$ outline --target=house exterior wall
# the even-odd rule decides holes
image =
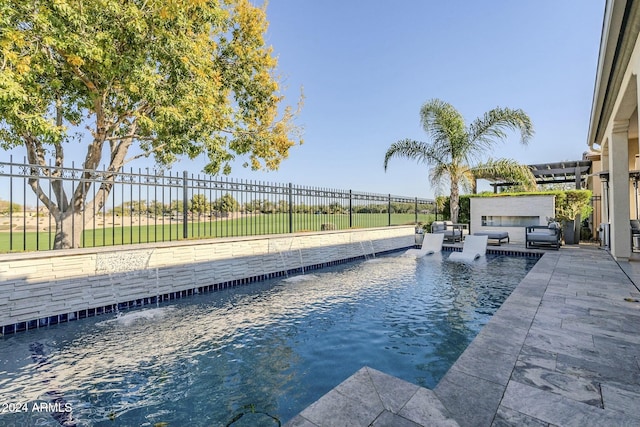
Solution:
[[[629,219],[635,217],[635,191],[629,178],[629,170],[636,170],[635,157],[638,152],[638,98],[640,94],[638,87],[638,74],[640,70],[640,2],[621,0],[607,0],[605,10],[604,20],[587,143],[593,151],[602,151],[602,167],[608,174],[608,181],[603,188],[602,221],[609,223],[609,248],[613,257],[620,261],[628,260],[631,255],[631,235]]]
[[[101,312],[108,306],[148,299],[168,299],[260,280],[286,274],[283,272],[328,265],[344,260],[368,257],[374,254],[413,246],[415,242],[414,226],[400,226],[369,229],[333,231],[279,235],[160,243],[118,247],[65,250],[36,253],[8,254],[0,256],[0,327],[27,322],[27,328],[49,324],[47,318],[62,315],[63,321],[90,315],[85,311],[99,308]]]
[[[525,243],[525,226],[507,226],[483,225],[482,216],[503,217],[537,217],[537,223],[532,225],[547,225],[547,218],[552,218],[555,214],[555,196],[551,195],[536,195],[532,196],[474,197],[470,198],[471,233],[491,231],[506,231],[509,233],[510,241],[516,243]]]

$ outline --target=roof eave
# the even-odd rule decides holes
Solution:
[[[610,84],[612,80],[612,75],[619,60],[619,51],[620,39],[623,35],[623,30],[625,11],[627,7],[627,3],[634,0],[607,0],[605,5],[597,70],[596,75],[587,144],[594,150],[594,144],[600,144],[605,126],[609,119],[610,111],[605,118],[605,103],[615,102],[612,97]]]

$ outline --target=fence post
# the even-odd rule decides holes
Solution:
[[[292,183],[290,182],[288,186],[288,203],[289,223],[289,233],[293,233],[293,206],[292,187]]]
[[[183,238],[186,239],[188,238],[188,217],[187,213],[188,203],[188,182],[187,184],[188,177],[188,173],[185,169],[183,172]]]
[[[391,226],[391,194],[389,194],[388,197],[388,226]]]
[[[352,207],[352,190],[349,190],[349,228],[353,228],[352,217],[353,210]]]
[[[414,221],[417,225],[418,221],[418,199],[416,196],[415,201],[415,221]]]
[[[74,248],[76,247],[75,236],[75,224],[76,222],[74,217],[75,213],[74,206],[76,204],[71,204],[71,212],[72,218],[71,225],[71,233],[72,237],[71,242],[72,247]],[[75,194],[75,162],[72,160],[71,165],[72,170],[71,177],[71,194]],[[123,227],[124,225],[124,218],[123,220]]]
[[[9,251],[13,251],[13,155],[10,155],[9,178],[9,207],[8,211],[9,213]],[[26,240],[25,236],[23,236],[23,240]]]

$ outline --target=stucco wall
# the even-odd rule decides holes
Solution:
[[[473,233],[485,231],[506,231],[509,233],[510,241],[514,243],[525,243],[525,235],[524,226],[510,227],[482,226],[482,216],[538,216],[538,225],[547,225],[547,219],[555,216],[555,197],[552,195],[536,195],[534,196],[516,196],[494,197],[474,197],[470,199],[471,231]]]
[[[287,271],[329,265],[341,261],[408,247],[414,245],[414,226],[400,226],[371,229],[235,238],[136,245],[114,248],[98,248],[0,255],[0,327],[4,333],[92,315],[109,310],[109,306],[121,303],[136,305],[162,299],[169,299],[283,275]]]

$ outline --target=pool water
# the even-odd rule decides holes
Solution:
[[[416,259],[392,255],[315,271],[302,275],[258,283],[189,298],[155,307],[96,317],[9,336],[0,340],[0,425],[74,426],[274,426],[285,422],[365,365],[432,389],[537,260],[532,258],[490,255],[470,265],[447,261],[447,253]]]

